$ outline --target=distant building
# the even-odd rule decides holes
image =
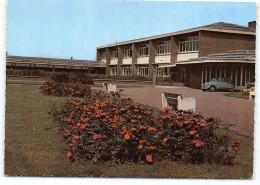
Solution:
[[[86,60],[81,60],[67,59],[53,58],[33,57],[15,56],[11,56],[7,55],[6,60],[6,64],[7,68],[30,69],[39,69],[57,71],[81,71],[93,74],[97,73],[98,74],[104,74],[105,72],[105,66],[106,68],[105,62],[100,61]]]
[[[195,88],[200,88],[203,83],[208,81],[215,77],[227,77],[231,78],[236,88],[243,88],[247,82],[254,82],[255,70],[255,57],[256,21],[248,22],[248,27],[222,22],[171,33],[138,39],[97,47],[97,61],[102,61],[106,63],[106,74],[115,75],[137,75],[152,76],[152,71],[156,70],[158,76],[164,76],[171,77],[174,82],[182,82],[187,86]]]

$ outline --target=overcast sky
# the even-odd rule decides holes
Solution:
[[[177,31],[213,23],[218,22],[226,22],[238,24],[246,26],[248,22],[256,19],[256,8],[255,3],[244,3],[234,2],[230,3],[224,2],[155,2],[133,1],[124,2],[116,1],[111,1],[107,2],[101,1],[71,0],[9,0],[7,14],[7,50],[9,55],[66,58],[83,59],[96,60],[96,47],[117,42]]]

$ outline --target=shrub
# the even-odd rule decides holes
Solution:
[[[55,82],[47,80],[41,87],[40,85],[40,92],[46,95],[55,96],[62,96],[79,97],[84,98],[89,96],[91,93],[91,89],[88,85],[79,83],[71,83]]]
[[[59,128],[57,133],[62,134],[64,142],[67,144],[67,160],[75,159],[75,158],[102,162],[111,160],[119,163],[128,162],[145,162],[150,164],[157,160],[168,159],[176,162],[197,164],[202,163],[215,163],[220,164],[235,165],[235,152],[240,149],[240,145],[238,141],[231,142],[228,136],[220,136],[216,135],[215,131],[218,126],[218,120],[212,117],[204,119],[201,114],[186,113],[182,111],[176,113],[172,113],[167,109],[157,112],[153,109],[147,108],[136,103],[129,99],[122,99],[108,95],[98,90],[92,98],[88,98],[84,103],[77,100],[66,101],[59,110],[53,106],[50,113],[59,124]]]
[[[63,72],[61,73],[53,73],[50,78],[52,81],[56,82],[73,83],[90,84],[94,84],[93,79],[93,77],[91,75],[83,73],[69,73]]]
[[[156,77],[157,82],[170,82],[171,80],[171,78],[169,77],[162,77],[158,76],[160,77]]]
[[[51,81],[62,83],[60,82],[68,83],[69,81],[69,77],[68,73],[63,72],[61,73],[54,73],[50,76],[50,80],[53,80]]]

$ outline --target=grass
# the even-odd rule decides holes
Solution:
[[[247,99],[249,99],[249,95],[247,94],[248,95],[242,94],[239,92],[227,92],[229,93],[224,93],[224,96],[233,97]]]
[[[25,80],[7,80],[7,84],[17,84],[32,85],[41,85],[45,82],[43,81],[39,81]]]
[[[49,117],[47,113],[50,106],[54,104],[59,105],[65,101],[71,99],[66,97],[55,97],[45,96],[39,93],[39,85],[27,85],[7,84],[6,97],[6,110],[5,141],[5,175],[47,176],[51,175],[56,176],[87,176],[134,177],[155,177],[194,178],[248,178],[252,177],[253,169],[253,139],[225,129],[219,129],[218,133],[227,134],[241,142],[242,148],[239,152],[237,161],[238,166],[210,165],[202,165],[180,164],[168,161],[155,162],[153,165],[141,164],[133,164],[129,163],[119,165],[108,162],[100,164],[94,164],[88,161],[82,161],[70,162],[66,160],[66,153],[65,144],[56,145],[60,138],[56,133],[55,125]]]

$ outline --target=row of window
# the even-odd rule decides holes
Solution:
[[[146,76],[150,75],[149,74],[149,66],[147,65],[138,65],[137,68],[137,75]],[[169,69],[167,68],[157,68],[157,75],[160,76],[169,76]],[[132,73],[132,66],[131,66],[125,65],[127,66],[122,66],[122,74],[125,75],[131,75]],[[110,69],[110,74],[113,75],[117,75],[118,73],[118,66],[111,66]]]
[[[148,71],[149,66],[147,65],[138,65],[137,68],[137,75],[146,76],[150,75],[149,74],[149,69]],[[132,67],[130,66],[122,66],[122,69],[123,75],[131,75],[132,73]],[[117,75],[118,73],[118,67],[116,66],[111,66],[110,69],[110,74],[113,75]]]
[[[195,37],[189,37],[185,39],[181,39],[179,43],[179,52],[181,53],[198,51],[199,47],[199,37],[197,36]],[[159,43],[157,46],[157,54],[170,54],[171,52],[171,41],[166,41]],[[146,45],[141,45],[139,48],[139,55],[142,56],[149,56],[149,44],[144,44]],[[125,58],[132,57],[132,49],[131,47],[127,47],[124,51],[124,56]],[[112,58],[118,58],[118,52],[119,51],[116,50],[112,51]],[[103,59],[106,58],[106,52],[102,52],[102,54],[101,54]]]

